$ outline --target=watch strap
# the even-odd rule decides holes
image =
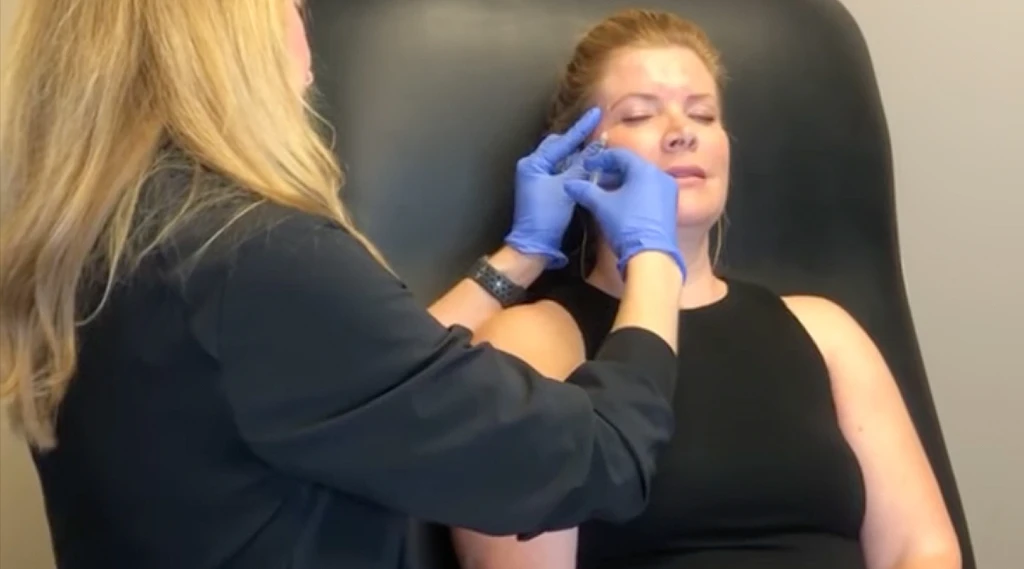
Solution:
[[[479,285],[498,301],[504,309],[521,302],[528,294],[525,288],[517,284],[490,264],[488,257],[484,256],[476,261],[469,272],[468,277]]]

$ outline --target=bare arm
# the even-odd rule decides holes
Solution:
[[[548,377],[562,381],[585,359],[584,343],[575,322],[560,306],[547,301],[505,310],[481,327],[474,338],[474,343],[486,342],[501,350],[520,358]],[[543,534],[528,541],[519,541],[516,536],[492,536],[460,528],[453,528],[452,535],[456,554],[463,569],[518,569],[524,567],[539,569],[574,569],[575,563],[577,530],[575,528]]]
[[[655,333],[669,344],[675,353],[678,353],[678,335],[679,327],[677,306],[682,287],[682,274],[675,262],[669,256],[656,252],[643,252],[632,258],[627,265],[625,286],[615,321],[610,332],[632,327],[643,327]]]
[[[840,426],[858,459],[864,475],[867,492],[867,506],[861,539],[869,569],[959,569],[961,565],[958,541],[938,484],[892,374],[878,349],[868,335],[848,313],[828,300],[812,297],[790,297],[786,302],[808,330],[823,353],[830,373]]]

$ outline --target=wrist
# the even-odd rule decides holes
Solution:
[[[619,244],[616,254],[618,258],[617,268],[625,279],[627,267],[637,256],[646,259],[654,257],[664,260],[670,260],[681,274],[682,282],[686,280],[687,274],[685,262],[678,248],[672,244],[665,242],[662,238],[656,237],[648,239],[642,237],[638,237]]]
[[[510,246],[506,245],[488,257],[490,264],[510,280],[521,287],[528,288],[539,277],[546,267],[547,259],[543,256],[523,253]]]
[[[668,252],[657,250],[644,250],[633,255],[623,264],[622,271],[625,278],[628,271],[627,283],[630,279],[647,279],[651,278],[668,286],[682,286],[685,275],[682,268],[676,258]]]

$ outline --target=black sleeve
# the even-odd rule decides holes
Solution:
[[[488,346],[471,346],[467,330],[443,328],[350,234],[338,228],[293,219],[239,246],[223,289],[218,350],[223,374],[223,390],[243,438],[260,457],[283,471],[364,498],[419,519],[497,535],[567,528],[591,518],[623,520],[639,514],[645,506],[656,455],[672,434],[674,420],[670,404],[676,373],[675,357],[670,347],[653,333],[635,328],[611,334],[597,360],[581,366],[565,384],[547,379],[521,361]]]

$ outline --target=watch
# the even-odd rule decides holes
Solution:
[[[527,290],[514,282],[491,265],[487,256],[480,257],[469,271],[468,277],[479,285],[497,300],[503,308],[507,308],[520,302],[527,296]]]

